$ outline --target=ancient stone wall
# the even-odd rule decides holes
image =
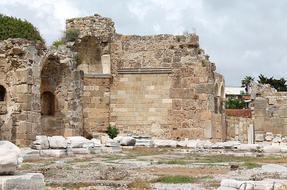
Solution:
[[[94,16],[67,20],[67,32],[78,31],[79,35],[75,42],[68,42],[64,45],[48,50],[44,50],[35,45],[26,42],[21,45],[8,41],[0,44],[0,71],[4,75],[0,75],[0,112],[1,138],[8,139],[24,144],[34,140],[36,134],[57,135],[71,136],[83,134],[88,137],[104,132],[109,125],[115,125],[119,128],[121,133],[150,136],[160,138],[182,139],[186,138],[225,139],[224,116],[224,98],[221,93],[224,89],[224,78],[215,72],[215,65],[209,61],[208,57],[199,46],[198,36],[194,34],[176,36],[170,35],[142,36],[126,36],[115,33],[114,24],[111,19],[96,15]]]
[[[0,138],[11,141],[18,144],[26,144],[34,139],[35,135],[40,132],[40,103],[39,86],[36,82],[35,73],[37,69],[37,64],[39,64],[45,48],[40,44],[34,44],[25,40],[15,39],[13,40],[8,40],[0,42],[0,85],[4,87],[6,92],[4,99],[5,100],[0,102],[1,106],[0,121]]]
[[[252,104],[253,108],[253,114],[255,129],[255,133],[261,135],[267,132],[271,132],[275,134],[287,135],[287,92],[278,92],[274,89],[269,86],[265,85],[257,85],[252,88],[252,96],[254,100]]]
[[[46,53],[39,67],[41,72],[39,77],[40,79],[41,109],[41,125],[42,133],[46,135],[61,135],[68,136],[83,134],[83,125],[82,94],[83,84],[81,72],[77,70],[77,65],[76,54],[64,46],[58,49],[52,49]],[[51,111],[47,113],[47,109]],[[53,106],[48,108],[47,106]],[[48,96],[49,93],[51,97]]]
[[[5,90],[4,101],[0,101],[1,108],[0,115],[0,138],[20,144],[26,145],[35,139],[35,136],[40,134],[55,135],[74,135],[82,133],[82,107],[81,96],[82,90],[80,72],[76,70],[76,62],[74,58],[74,54],[67,49],[62,49],[46,51],[45,47],[41,44],[36,44],[29,41],[18,39],[13,39],[0,42],[0,86]]]
[[[253,125],[253,122],[252,118],[244,117],[226,116],[226,126],[228,126],[227,129],[227,135],[226,139],[229,140],[238,140],[243,143],[248,143],[248,131],[251,126],[252,129]]]
[[[118,126],[122,132],[137,133],[164,138],[172,138],[176,139],[191,138],[210,138],[215,137],[213,130],[213,121],[214,103],[215,67],[208,59],[199,47],[198,37],[195,35],[175,36],[169,35],[145,36],[130,36],[116,35],[111,47],[112,70],[114,78],[111,93],[111,110],[112,122]],[[154,110],[158,110],[156,115]]]

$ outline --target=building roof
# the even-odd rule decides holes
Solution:
[[[228,95],[240,95],[245,94],[245,88],[243,87],[226,87],[225,90],[225,94]]]

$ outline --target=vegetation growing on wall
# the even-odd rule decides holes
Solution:
[[[30,23],[28,21],[19,19],[14,17],[11,17],[0,14],[0,40],[5,40],[9,38],[21,38],[34,41],[39,41],[44,42],[44,41],[37,29]]]

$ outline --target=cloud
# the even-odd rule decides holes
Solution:
[[[19,17],[28,20],[34,24],[38,29],[39,27],[40,32],[47,41],[49,43],[50,43],[57,38],[60,37],[60,33],[64,30],[65,26],[65,19],[79,16],[84,13],[78,11],[80,10],[67,0],[40,0],[42,1],[36,0],[0,0],[0,12],[5,13],[3,14]]]
[[[14,16],[27,19],[37,26],[44,37],[50,43],[61,36],[61,32],[65,26],[65,19],[73,17],[91,15],[98,13],[102,15],[113,19],[118,33],[127,34],[148,35],[162,33],[180,34],[186,31],[191,32],[196,31],[200,38],[200,45],[210,56],[211,61],[216,63],[218,71],[224,74],[227,85],[239,85],[242,78],[246,75],[257,75],[261,73],[271,76],[280,77],[287,77],[284,69],[287,65],[287,34],[287,18],[287,11],[283,8],[287,7],[287,1],[283,0],[254,0],[250,1],[234,0],[232,1],[224,0],[134,0],[42,0],[0,0],[0,12]]]

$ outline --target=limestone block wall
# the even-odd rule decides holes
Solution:
[[[161,137],[168,135],[170,132],[169,116],[172,106],[172,101],[169,90],[171,85],[168,74],[146,74],[140,73],[138,74],[120,74],[117,86],[111,92],[111,124],[115,125],[119,128],[121,133],[127,134],[146,135],[154,137]]]
[[[83,98],[83,107],[84,129],[84,135],[88,137],[94,136],[98,133],[104,133],[110,121],[110,92],[111,76],[89,75],[84,78],[83,95],[82,100]]]
[[[253,126],[253,122],[252,118],[239,117],[231,116],[226,116],[226,125],[228,126],[227,129],[227,140],[238,140],[243,143],[247,143],[248,141],[248,129]]]
[[[273,91],[269,90],[271,91],[258,92],[253,102],[254,109],[253,114],[255,129],[256,133],[260,134],[264,134],[267,132],[271,132],[274,134],[278,134],[287,135],[287,93],[285,92],[277,92]]]
[[[114,78],[111,91],[112,95],[111,102],[112,106],[111,111],[112,122],[121,128],[122,131],[129,132],[137,132],[144,133],[151,136],[155,134],[153,131],[162,131],[158,137],[165,138],[181,139],[188,138],[217,138],[214,131],[215,126],[220,125],[223,120],[214,118],[213,114],[215,111],[214,101],[215,93],[215,67],[204,53],[199,47],[198,37],[195,35],[175,36],[169,35],[145,36],[131,36],[115,35],[114,40],[111,44],[111,51],[112,73]],[[169,89],[163,92],[158,92],[166,95],[157,99],[158,95],[156,91],[151,91],[155,97],[143,106],[142,111],[145,106],[154,109],[157,101],[158,108],[163,108],[159,102],[168,102],[163,113],[168,113],[167,117],[165,114],[153,118],[150,112],[143,114],[130,107],[132,105],[139,105],[143,102],[148,101],[144,97],[148,97],[149,91],[143,90],[143,86],[147,88],[151,85],[144,82],[150,80],[158,91],[169,87]],[[145,117],[151,118],[142,125],[135,122],[132,124],[124,123],[127,117],[133,117],[138,113],[141,119]],[[169,81],[163,86],[154,80],[163,80]],[[139,98],[131,99],[134,94],[142,94]],[[128,90],[124,88],[126,84],[132,87]],[[162,118],[168,118],[163,122],[159,122]],[[137,81],[144,80],[141,84]],[[147,123],[155,123],[153,126]],[[126,101],[121,101],[126,98]]]

